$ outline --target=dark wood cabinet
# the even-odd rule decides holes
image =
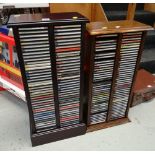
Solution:
[[[37,145],[78,135],[86,133],[86,125],[83,119],[83,106],[82,102],[83,96],[83,85],[84,81],[83,77],[84,49],[84,34],[85,32],[87,19],[78,13],[56,13],[54,14],[50,14],[44,15],[40,14],[30,15],[19,15],[11,16],[9,23],[9,26],[13,28],[20,65],[23,79],[27,103],[29,109],[31,133],[32,145]]]

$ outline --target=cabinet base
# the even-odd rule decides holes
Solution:
[[[39,133],[32,134],[31,138],[32,144],[32,146],[42,145],[43,144],[52,142],[65,139],[68,138],[69,138],[85,134],[86,132],[86,125],[84,123],[80,123],[82,124],[79,124],[67,127],[60,128],[50,131],[43,132]]]
[[[118,125],[124,124],[129,122],[131,121],[127,118],[122,118],[120,119],[114,120],[107,123],[105,123],[107,122],[103,123],[92,125],[88,127],[87,126],[87,131],[85,132],[91,132],[102,129],[112,127]]]

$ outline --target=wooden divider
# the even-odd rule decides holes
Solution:
[[[129,20],[134,20],[135,13],[136,9],[136,3],[129,3],[128,6],[128,10],[126,19]]]

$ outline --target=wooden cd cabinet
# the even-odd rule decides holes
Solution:
[[[92,131],[100,129],[106,127],[122,123],[128,121],[128,112],[130,105],[132,94],[132,92],[136,74],[140,60],[142,52],[146,30],[150,29],[152,28],[148,26],[135,21],[115,21],[106,23],[100,22],[93,22],[87,25],[87,32],[86,36],[88,41],[87,46],[87,64],[86,83],[88,89],[86,94],[87,98],[85,104],[87,104],[88,109],[87,116],[87,120],[88,131]]]
[[[83,93],[84,79],[83,75],[84,51],[84,34],[85,32],[87,19],[78,13],[55,13],[43,15],[41,14],[27,15],[28,14],[10,16],[9,27],[12,27],[15,38],[16,46],[18,54],[23,80],[30,117],[31,137],[33,147],[34,146],[49,142],[84,134],[86,131],[86,125],[83,120]]]
[[[127,121],[128,111],[131,99],[132,90],[137,70],[141,55],[146,31],[151,27],[136,22],[126,21],[102,23],[101,22],[89,23],[86,31],[86,25],[88,19],[77,13],[52,13],[54,14],[15,15],[10,17],[8,25],[13,29],[23,82],[29,111],[30,125],[32,145],[34,146],[75,136],[83,134],[87,132],[103,128],[106,126],[112,126],[111,123],[115,125]]]

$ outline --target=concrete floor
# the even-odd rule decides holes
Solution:
[[[6,92],[0,92],[0,150],[61,150],[104,150],[155,150],[155,99],[149,102],[141,104],[131,109],[129,115],[131,122],[126,124],[90,133],[80,136],[47,144],[35,147],[32,148],[29,133],[29,124],[28,113],[26,104],[22,103],[22,101],[17,98]]]

